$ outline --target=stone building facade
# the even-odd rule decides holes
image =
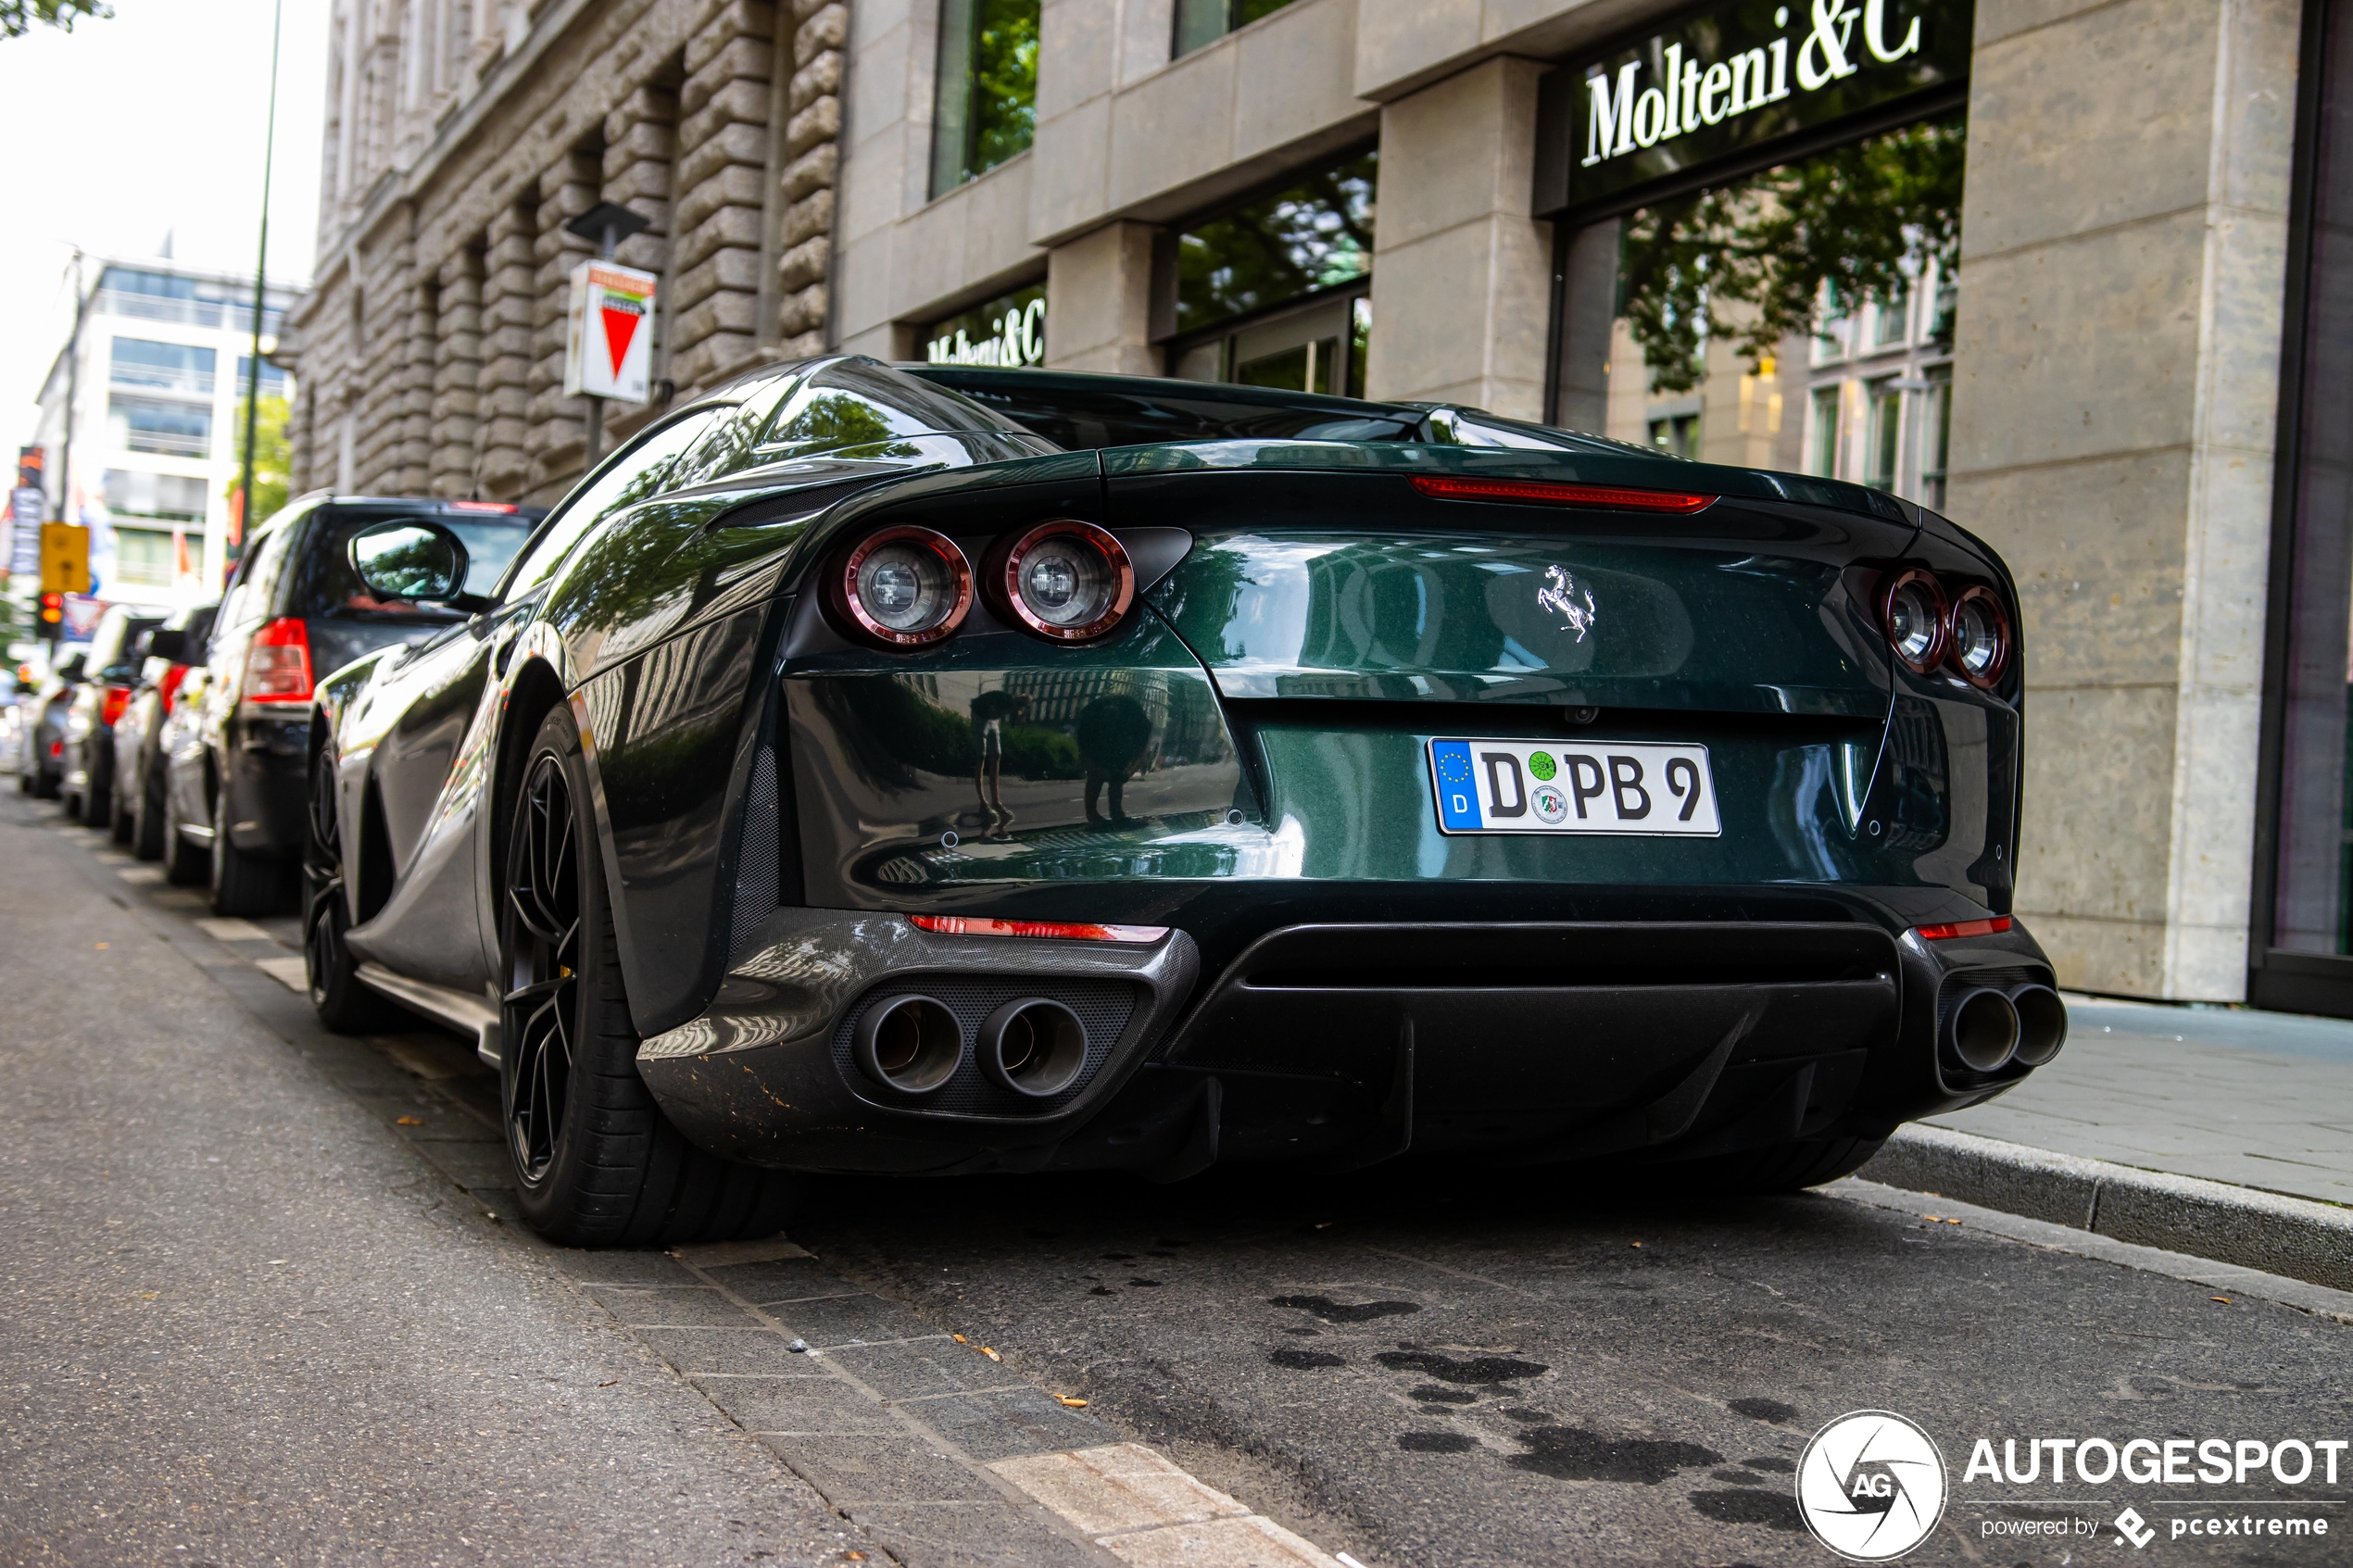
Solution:
[[[338,0],[333,23],[316,282],[292,314],[277,358],[298,369],[301,393],[292,415],[295,489],[550,503],[582,474],[589,447],[588,401],[562,395],[567,275],[594,247],[564,226],[601,202],[620,203],[650,221],[619,246],[617,260],[660,274],[649,406],[611,408],[599,433],[608,449],[666,406],[761,360],[812,353],[826,342],[834,268],[833,222],[848,14],[841,0]]]

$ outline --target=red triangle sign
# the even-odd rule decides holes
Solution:
[[[601,311],[613,373],[617,378],[641,317],[639,312],[604,307]]]

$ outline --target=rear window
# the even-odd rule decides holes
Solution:
[[[1001,373],[917,367],[910,375],[940,383],[1000,416],[1070,450],[1191,441],[1244,439],[1408,442],[1423,440],[1421,412],[1343,400],[1263,396],[1222,383],[1175,384],[1147,392],[1028,370]]]
[[[385,521],[422,515],[452,530],[468,550],[469,569],[462,591],[487,596],[499,581],[538,514],[456,515],[393,509],[321,511],[308,528],[284,613],[302,616],[342,615],[404,621],[452,619],[452,612],[433,608],[384,609],[360,581],[348,561],[348,543],[355,534]]]

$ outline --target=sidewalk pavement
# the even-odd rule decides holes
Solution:
[[[2178,1007],[2070,996],[2070,1039],[2060,1056],[2007,1096],[1989,1104],[1905,1128],[1857,1175],[1867,1181],[1936,1194],[2132,1242],[2345,1289],[2353,1288],[2353,1022],[2235,1010]]]

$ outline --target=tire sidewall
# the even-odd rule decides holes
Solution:
[[[501,1132],[523,1218],[538,1229],[561,1231],[569,1218],[568,1195],[580,1185],[584,1165],[591,1159],[593,1097],[583,1090],[583,1069],[610,1071],[621,1064],[588,1060],[606,1047],[616,1021],[626,1038],[634,1039],[623,1005],[618,1021],[610,1016],[618,991],[608,968],[618,960],[605,939],[610,923],[603,868],[589,800],[589,784],[577,725],[569,706],[559,703],[544,719],[528,750],[508,813],[507,838],[499,861],[498,980],[503,989],[512,982],[507,890],[512,884],[517,823],[523,810],[529,781],[544,757],[553,755],[563,771],[572,811],[579,891],[580,936],[572,1031],[574,1047],[563,1113],[552,1159],[536,1181],[526,1176],[516,1150],[512,1123],[519,1051],[504,1009],[501,1017]]]

